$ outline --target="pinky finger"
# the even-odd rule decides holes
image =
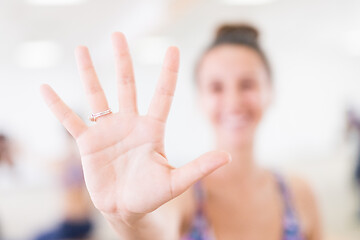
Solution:
[[[49,85],[43,84],[40,89],[43,97],[47,105],[56,117],[69,132],[76,140],[81,134],[87,130],[87,125],[81,120],[79,116],[72,111],[60,98],[55,92]]]

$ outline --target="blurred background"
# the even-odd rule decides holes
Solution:
[[[110,36],[113,31],[123,31],[127,36],[134,62],[140,112],[145,113],[153,93],[166,48],[171,45],[179,46],[181,53],[181,65],[178,85],[167,126],[166,139],[166,150],[171,163],[178,167],[211,148],[212,142],[211,132],[197,105],[196,91],[193,79],[194,64],[202,51],[212,39],[215,29],[222,23],[246,22],[257,26],[261,32],[261,41],[269,57],[274,70],[275,100],[260,129],[257,144],[257,155],[261,164],[300,175],[309,181],[314,188],[320,207],[326,239],[343,239],[348,240],[360,238],[360,195],[354,177],[359,152],[360,74],[360,1],[352,0],[112,0],[0,0],[0,133],[6,136],[7,152],[0,167],[0,239],[31,239],[39,233],[54,226],[63,219],[67,209],[72,209],[65,202],[82,194],[79,185],[73,184],[69,194],[69,187],[64,199],[63,175],[67,168],[76,173],[76,166],[72,167],[72,160],[77,161],[76,150],[60,125],[48,110],[40,97],[39,86],[43,83],[49,83],[73,109],[85,118],[90,113],[77,73],[73,52],[76,45],[85,45],[89,47],[100,79],[112,108],[116,111],[115,71]],[[102,218],[89,206],[84,208],[85,215],[91,214],[94,239],[116,239],[113,231]]]

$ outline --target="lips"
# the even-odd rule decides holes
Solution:
[[[251,122],[251,117],[247,114],[225,114],[220,117],[220,121],[223,128],[228,130],[233,131],[243,129],[249,126]]]

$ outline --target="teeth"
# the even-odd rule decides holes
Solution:
[[[232,130],[242,128],[247,126],[249,122],[249,118],[247,115],[243,114],[229,114],[231,115],[226,115],[222,117],[222,125],[226,128],[230,130]]]

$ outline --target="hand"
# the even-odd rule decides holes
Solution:
[[[195,182],[230,161],[229,155],[225,152],[215,151],[207,153],[180,168],[175,168],[170,165],[164,151],[164,133],[166,120],[169,112],[176,84],[179,64],[179,50],[175,47],[171,47],[167,50],[160,77],[157,86],[156,91],[146,115],[140,116],[137,109],[135,83],[133,69],[130,55],[126,40],[122,33],[113,33],[112,38],[115,54],[118,88],[119,112],[106,115],[98,118],[95,125],[87,126],[56,94],[48,85],[41,86],[41,91],[46,103],[58,119],[76,140],[81,156],[86,185],[95,206],[103,213],[119,217],[125,221],[138,216],[143,216],[153,211],[165,203],[181,194]],[[93,113],[105,111],[109,108],[104,92],[97,77],[87,47],[80,46],[76,50],[76,57],[80,74],[91,109]]]

